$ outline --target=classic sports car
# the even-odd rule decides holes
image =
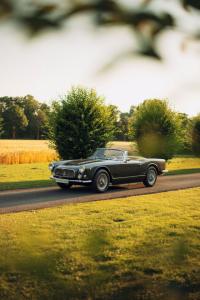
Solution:
[[[110,185],[135,182],[143,182],[145,186],[152,187],[156,182],[158,175],[164,174],[168,170],[165,170],[166,163],[164,159],[149,159],[138,157],[128,156],[128,152],[117,149],[105,148],[98,148],[93,155],[86,159],[70,160],[53,162],[48,165],[52,173],[51,179],[55,180],[60,188],[67,189],[76,184],[81,185],[89,185],[99,192],[105,192]]]

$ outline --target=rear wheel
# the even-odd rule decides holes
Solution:
[[[105,170],[100,170],[95,174],[92,185],[94,190],[98,192],[103,192],[107,191],[107,190],[109,186],[110,181],[110,177],[107,171]]]
[[[155,167],[149,167],[147,171],[147,174],[145,180],[143,182],[146,187],[151,187],[155,185],[157,178],[157,169],[156,171]]]
[[[72,185],[71,183],[65,184],[67,183],[61,183],[57,182],[57,184],[60,188],[65,189],[65,190],[70,188]]]

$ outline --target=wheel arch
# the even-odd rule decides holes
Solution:
[[[154,167],[156,169],[157,173],[158,176],[159,174],[160,176],[161,172],[157,164],[153,163],[149,163],[151,164],[148,164],[146,172],[150,167]]]
[[[98,171],[103,170],[107,171],[107,173],[108,173],[110,178],[110,182],[112,182],[112,176],[110,171],[109,168],[108,168],[105,166],[101,166],[97,168],[96,168],[94,172],[92,180],[93,178],[94,180],[94,178]]]

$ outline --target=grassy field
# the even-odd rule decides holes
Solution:
[[[58,158],[58,156],[54,150],[49,147],[49,145],[48,141],[44,140],[0,140],[0,164],[21,164],[25,163],[44,162],[48,162],[52,160],[54,160]]]
[[[19,188],[38,187],[48,186],[54,184],[50,179],[49,181],[50,172],[48,169],[48,163],[34,163],[30,164],[26,164],[6,165],[0,165],[0,190]],[[184,158],[179,157],[173,159],[168,163],[167,167],[169,171],[169,175],[178,174],[192,173],[196,172],[200,172],[200,158],[194,158],[190,157]]]
[[[82,204],[68,205],[56,208],[0,216],[0,299],[42,299],[57,299],[61,300],[80,299],[147,300],[195,300],[200,299],[200,249],[199,245],[200,235],[200,188],[164,193],[154,195],[139,196],[123,199]]]
[[[200,158],[196,157],[186,156],[178,156],[180,157],[176,157],[168,161],[167,168],[170,172],[169,171],[169,175],[184,174],[199,173],[200,171]]]

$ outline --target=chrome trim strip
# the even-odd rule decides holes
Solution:
[[[119,177],[113,177],[113,179],[120,179],[129,178],[142,177],[146,175],[144,174],[142,175],[129,176]]]
[[[71,179],[67,179],[65,180],[69,180],[67,181],[74,183],[72,182],[79,183],[90,183],[93,181],[91,180],[85,180]],[[60,179],[59,178],[52,176],[50,176],[50,180],[51,179],[56,181],[56,179]],[[62,179],[61,177],[60,180],[61,179]]]
[[[69,179],[69,183],[70,182],[74,183],[72,182],[82,183],[90,183],[93,181],[91,180],[74,180],[76,179],[72,180],[74,179]]]

